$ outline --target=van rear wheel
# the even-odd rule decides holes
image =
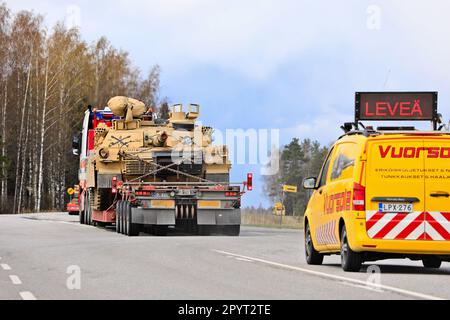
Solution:
[[[306,225],[305,238],[305,246],[306,258],[307,264],[312,265],[321,265],[323,264],[324,256],[317,251],[315,250],[309,225],[309,224]]]
[[[442,264],[442,260],[441,260],[438,258],[433,256],[431,257],[427,257],[422,260],[423,264],[425,268],[435,269],[439,269],[440,268]]]
[[[362,264],[362,259],[361,254],[353,251],[350,247],[348,240],[347,234],[346,227],[344,226],[341,233],[341,259],[342,267],[345,272],[359,272],[361,268]]]

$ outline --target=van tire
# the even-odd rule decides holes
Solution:
[[[439,269],[440,268],[442,264],[442,260],[439,259],[439,258],[432,256],[431,257],[427,257],[422,260],[423,264],[425,268],[435,269]]]
[[[306,224],[305,233],[305,251],[306,261],[308,265],[323,265],[324,255],[319,253],[314,247],[314,246],[310,229],[309,224]]]
[[[362,258],[361,254],[353,251],[350,247],[348,240],[347,234],[346,227],[344,226],[341,233],[341,261],[342,267],[345,272],[360,272],[362,265]]]

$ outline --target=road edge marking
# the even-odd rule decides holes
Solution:
[[[315,276],[323,278],[331,279],[340,282],[349,283],[359,285],[364,289],[373,291],[373,289],[381,289],[399,294],[417,298],[425,300],[445,300],[445,299],[429,295],[407,290],[380,284],[376,284],[356,279],[324,273],[324,272],[315,271],[308,269],[283,264],[262,259],[245,256],[219,250],[212,250],[215,252],[220,254],[232,256],[254,261],[255,262],[259,262],[268,265],[291,270],[298,271]]]
[[[19,293],[21,297],[24,301],[25,300],[33,301],[38,299],[30,292],[26,291],[27,292],[21,292]]]
[[[0,264],[1,268],[6,271],[8,271],[12,270],[10,266],[7,264]]]
[[[16,275],[10,275],[9,277],[11,281],[14,285],[21,285],[22,283],[22,282],[18,276]]]

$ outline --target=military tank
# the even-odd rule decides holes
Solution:
[[[246,181],[239,183],[230,183],[230,173],[231,167],[227,146],[213,146],[213,128],[198,125],[197,121],[200,115],[200,106],[192,103],[185,108],[182,104],[172,105],[168,119],[158,119],[151,108],[146,107],[143,102],[127,97],[114,97],[108,103],[108,107],[103,110],[95,110],[90,106],[86,112],[81,137],[74,139],[74,153],[80,156],[80,224],[103,226],[115,225],[117,232],[128,236],[138,236],[142,231],[165,236],[170,229],[179,229],[186,232],[202,235],[214,234],[236,236],[240,235],[241,215],[241,198],[246,191],[252,189],[252,175],[249,174]]]

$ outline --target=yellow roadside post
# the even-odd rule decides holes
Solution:
[[[286,193],[296,193],[298,192],[298,188],[297,186],[289,185],[283,185],[283,189],[282,202],[283,208],[285,211],[285,203]],[[281,214],[280,225],[282,225],[282,221],[283,217]]]
[[[69,188],[67,191],[67,192],[70,197],[70,201],[72,201],[72,197],[75,193],[75,190],[73,188]]]
[[[286,193],[297,193],[298,191],[298,187],[296,186],[288,185],[284,185],[283,188],[283,192]]]

